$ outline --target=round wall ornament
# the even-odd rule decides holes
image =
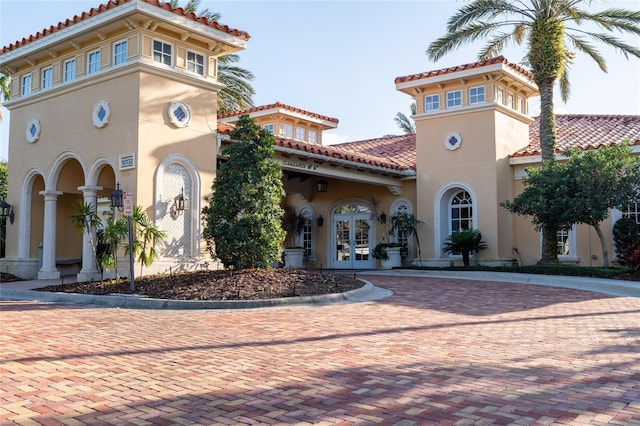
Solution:
[[[181,101],[173,101],[169,106],[168,111],[170,123],[176,127],[182,128],[188,126],[191,118],[191,113],[190,108],[185,102]]]
[[[93,107],[92,117],[94,126],[98,128],[102,128],[109,123],[110,115],[110,108],[108,102],[103,100],[99,100]]]
[[[30,143],[35,143],[40,138],[41,128],[40,123],[38,119],[31,119],[27,124],[25,133],[27,141]]]
[[[460,148],[462,142],[462,138],[459,132],[450,132],[445,138],[444,143],[445,147],[449,150],[455,150],[459,148]]]

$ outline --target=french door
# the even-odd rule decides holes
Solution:
[[[370,243],[375,238],[373,234],[374,230],[370,222],[370,213],[364,214],[335,214],[333,218],[333,243],[332,263],[334,268],[351,269],[366,269],[374,267],[374,260],[370,253],[371,252]]]

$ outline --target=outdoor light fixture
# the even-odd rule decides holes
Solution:
[[[321,214],[317,219],[317,225],[318,227],[322,227],[324,222],[324,219]]]
[[[383,213],[379,215],[380,223],[385,224],[386,224],[387,219],[387,215],[383,212]]]
[[[328,188],[328,181],[327,181],[324,179],[320,179],[317,183],[317,190],[320,194],[321,193],[327,192]]]
[[[171,216],[175,219],[176,218],[185,211],[185,205],[184,188],[181,188],[181,191],[174,199],[173,205],[171,206],[170,211]]]
[[[110,196],[111,200],[111,207],[113,208],[117,208],[121,213],[123,210],[123,192],[120,188],[119,182],[118,182],[115,190],[111,192]]]
[[[8,218],[11,224],[15,223],[14,222],[15,215],[12,206],[5,201],[3,200],[1,201],[0,202],[0,217],[4,218]]]

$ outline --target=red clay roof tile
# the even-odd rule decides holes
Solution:
[[[111,9],[132,1],[133,0],[110,0],[109,2],[75,16],[72,18],[51,26],[2,48],[0,55],[24,46],[29,43],[42,38],[57,31],[61,30]],[[198,18],[194,13],[187,13],[180,7],[173,9],[170,4],[157,0],[138,0],[171,12],[177,15],[184,16],[192,20],[248,41],[250,37],[248,33],[237,29],[233,29],[226,25],[222,25],[215,21],[210,21],[203,17]]]
[[[501,55],[497,57],[475,62],[442,69],[434,70],[412,75],[396,77],[395,84],[403,83],[441,75],[443,75],[480,67],[492,65],[499,63],[503,63],[510,67],[530,80],[533,81],[533,75],[524,68],[518,65],[508,62],[504,56]]]
[[[224,118],[242,115],[260,111],[278,108],[286,109],[290,111],[306,115],[323,120],[335,123],[339,123],[339,119],[335,118],[315,113],[278,102],[267,105],[259,106],[251,108],[244,110],[231,112],[224,114],[219,115],[218,118]]]

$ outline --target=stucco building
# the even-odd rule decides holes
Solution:
[[[339,126],[336,118],[279,103],[219,116],[216,110],[217,94],[222,87],[217,78],[217,58],[247,48],[248,33],[212,22],[155,0],[119,0],[110,2],[2,48],[0,70],[11,77],[9,165],[9,202],[16,219],[7,225],[6,257],[0,260],[0,269],[23,277],[58,278],[66,264],[79,259],[78,280],[98,278],[89,236],[75,233],[68,218],[78,202],[97,204],[99,211],[110,211],[109,196],[118,183],[168,237],[159,249],[160,257],[147,272],[220,266],[208,256],[201,238],[200,212],[214,178],[221,147],[229,142],[228,131],[241,114],[247,114],[276,135],[277,161],[282,164],[287,195],[283,203],[293,206],[308,218],[299,242],[305,249],[305,266],[315,268],[376,268],[371,249],[381,240],[399,238],[407,245],[405,263],[418,262],[414,239],[388,235],[388,223],[381,219],[399,211],[411,213],[424,223],[419,229],[423,264],[444,265],[461,260],[442,251],[443,241],[453,230],[479,228],[489,248],[479,254],[484,264],[536,263],[540,256],[540,235],[527,219],[511,215],[498,204],[521,191],[525,167],[540,163],[537,121],[528,114],[527,99],[539,95],[528,70],[500,58],[396,78],[395,88],[416,101],[416,133],[328,146],[323,144],[323,132]],[[635,150],[640,140],[640,116],[560,116],[558,120],[558,151],[575,146],[590,148],[629,140]],[[582,265],[600,264],[600,250],[594,231],[581,226],[558,235],[560,259]],[[604,228],[610,243],[612,222],[623,213],[616,211]],[[186,200],[183,210],[178,208],[178,200]]]

